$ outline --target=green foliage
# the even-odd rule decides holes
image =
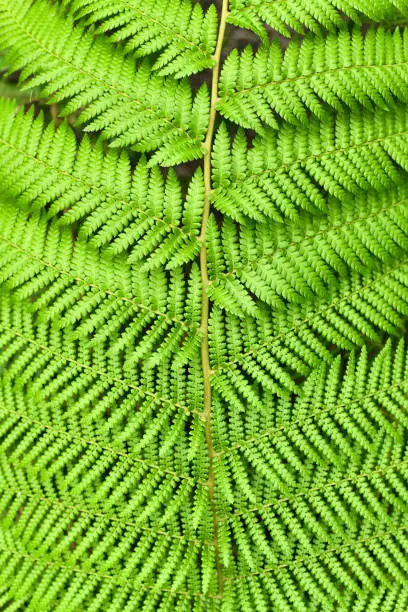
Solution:
[[[407,520],[408,512],[408,357],[406,338],[408,315],[408,59],[407,2],[403,0],[269,0],[224,0],[222,9],[185,0],[158,1],[123,0],[0,0],[0,54],[3,80],[0,115],[0,608],[10,611],[106,612],[239,612],[374,611],[405,612],[408,608]],[[235,50],[227,21],[259,35],[260,48]],[[271,29],[290,38],[288,45],[280,43]]]
[[[125,51],[131,53],[136,57],[142,57],[160,51],[159,56],[152,67],[162,75],[173,74],[177,77],[182,77],[213,66],[212,55],[215,49],[218,23],[216,10],[213,4],[205,14],[199,4],[193,5],[190,0],[172,0],[163,4],[154,0],[63,0],[63,5],[67,5],[76,20],[83,19],[88,26],[96,24],[96,33],[110,33],[109,40],[113,42],[126,41]]]
[[[406,145],[408,138],[408,117],[405,106],[398,106],[393,113],[378,109],[371,113],[360,112],[332,115],[328,121],[321,122],[313,117],[305,126],[293,126],[286,123],[278,130],[266,129],[249,144],[244,132],[239,131],[232,143],[225,126],[222,122],[215,138],[213,179],[214,187],[212,197],[215,208],[238,222],[246,223],[247,217],[264,223],[268,219],[282,223],[288,219],[297,219],[302,209],[316,213],[324,213],[327,209],[328,196],[333,196],[340,201],[352,194],[358,194],[372,188],[379,190],[400,182],[401,178],[400,168],[408,170],[408,161]]]
[[[265,24],[286,36],[290,36],[290,30],[301,33],[307,29],[319,35],[326,30],[335,31],[346,27],[344,16],[359,25],[363,18],[377,22],[391,18],[399,11],[406,17],[408,12],[405,0],[333,0],[231,0],[231,10],[228,21],[234,25],[252,30],[258,34],[262,39],[266,39]]]
[[[206,130],[209,101],[206,88],[201,88],[193,97],[188,81],[165,80],[154,72],[149,58],[137,65],[122,49],[113,46],[103,39],[97,39],[79,27],[74,28],[73,22],[45,0],[33,3],[22,0],[17,0],[11,4],[0,0],[0,35],[3,47],[10,47],[9,59],[11,71],[23,68],[22,77],[28,78],[27,87],[41,86],[43,95],[55,102],[69,100],[64,108],[64,115],[79,111],[79,125],[85,123],[87,131],[100,131],[117,146],[129,146],[138,151],[157,151],[150,161],[171,165],[201,157],[203,153],[201,142]]]
[[[329,120],[330,114],[329,107],[340,111],[347,107],[358,110],[360,105],[371,110],[375,107],[388,109],[397,100],[407,103],[408,61],[407,30],[386,31],[382,28],[370,29],[363,35],[360,29],[344,30],[337,34],[331,33],[326,38],[306,37],[301,44],[296,40],[291,41],[283,56],[278,43],[270,45],[264,44],[254,56],[251,47],[247,47],[240,55],[234,50],[225,62],[220,81],[221,98],[217,106],[222,115],[244,127],[262,131],[262,123],[278,129],[276,114],[291,123],[307,123],[309,118],[308,112],[315,114],[322,120]]]

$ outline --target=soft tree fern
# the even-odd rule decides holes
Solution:
[[[405,341],[408,317],[408,0],[234,0],[201,4],[192,0],[0,0],[0,68],[3,73],[0,127],[0,606],[4,611],[113,612],[307,612],[405,612],[408,607],[408,353]],[[242,35],[254,44],[242,47]]]

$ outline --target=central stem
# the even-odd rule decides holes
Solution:
[[[212,72],[211,98],[209,119],[206,137],[204,144],[205,150],[203,170],[204,178],[204,204],[200,237],[202,244],[200,254],[200,265],[202,285],[202,311],[200,329],[202,334],[201,355],[203,378],[204,403],[202,416],[206,426],[206,439],[209,456],[209,470],[208,483],[211,506],[213,517],[214,541],[219,589],[220,594],[223,590],[223,578],[218,545],[217,522],[217,516],[214,492],[215,483],[214,472],[214,452],[212,434],[211,411],[212,400],[211,395],[211,372],[208,335],[209,309],[208,285],[209,285],[207,256],[206,233],[210,213],[211,183],[211,157],[216,115],[216,106],[218,99],[218,86],[221,55],[228,12],[228,0],[223,0],[216,46],[214,57],[214,66]]]

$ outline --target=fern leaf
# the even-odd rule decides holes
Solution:
[[[395,99],[406,103],[408,73],[406,30],[385,31],[381,28],[368,30],[363,36],[360,29],[329,34],[326,38],[306,37],[300,47],[297,40],[291,41],[283,56],[278,44],[265,45],[254,55],[251,48],[247,47],[240,55],[234,50],[225,62],[220,80],[220,100],[216,106],[223,116],[246,128],[262,131],[265,125],[278,128],[277,118],[281,117],[290,123],[307,123],[309,111],[323,120],[328,119],[327,105],[339,111],[345,108],[357,109],[362,106],[368,109],[393,107]]]
[[[375,543],[385,532],[398,533],[405,526],[402,519],[408,498],[406,488],[402,485],[407,468],[404,456],[406,422],[404,392],[406,386],[406,350],[401,343],[393,353],[389,343],[369,367],[364,350],[357,359],[350,357],[342,382],[340,360],[335,361],[327,370],[315,371],[305,383],[303,395],[298,398],[286,420],[276,422],[271,414],[264,413],[266,429],[258,424],[252,436],[248,427],[254,427],[250,416],[241,412],[232,417],[241,422],[241,438],[235,438],[232,447],[218,446],[216,461],[222,463],[235,493],[233,507],[225,501],[225,515],[218,519],[230,527],[231,546],[236,546],[240,552],[239,567],[231,555],[228,564],[228,580],[237,585],[240,580],[250,581],[254,575],[281,579],[282,574],[292,576],[298,566],[303,567],[304,575],[298,589],[310,590],[314,580],[314,567],[336,574],[335,565],[324,565],[329,554],[338,570],[348,562],[341,555],[352,546],[368,582],[378,579],[364,552],[365,541]],[[242,479],[233,467],[236,461],[245,464],[257,501],[248,505],[244,502],[245,494],[241,487]],[[331,605],[341,597],[341,591],[333,587],[325,596],[327,605]],[[382,540],[385,550],[392,550],[394,539]],[[396,371],[392,368],[393,359],[400,361],[405,364]],[[359,592],[358,582],[350,578],[349,587]],[[393,499],[395,518],[389,512],[389,501]],[[285,414],[288,406],[287,400],[281,400],[283,405],[281,414]],[[323,585],[335,584],[322,574]],[[397,494],[392,483],[401,478]],[[384,448],[392,449],[392,454],[381,456]],[[231,422],[231,432],[238,432],[237,426]],[[377,486],[382,491],[381,500],[376,494]],[[279,414],[280,408],[275,403],[274,414]],[[375,463],[366,464],[368,455]],[[395,547],[392,554],[402,555]],[[349,539],[350,528],[354,538]]]
[[[200,443],[199,454],[201,460],[184,465],[182,458],[188,447],[188,438],[182,445],[180,435],[174,443],[181,453],[176,461],[174,453],[164,461],[151,455],[157,439],[167,440],[173,418],[186,411],[182,407],[187,389],[177,384],[177,373],[173,373],[173,381],[168,380],[163,360],[160,367],[164,377],[154,394],[142,383],[143,373],[139,384],[124,379],[117,368],[115,377],[103,365],[107,358],[105,348],[87,350],[87,342],[71,343],[66,335],[54,327],[33,325],[32,315],[3,301],[2,337],[8,347],[1,357],[9,361],[2,388],[2,449],[11,449],[11,455],[3,457],[4,482],[18,499],[14,507],[18,510],[23,499],[25,509],[16,528],[23,542],[28,542],[32,528],[37,529],[36,539],[27,544],[22,558],[31,558],[31,550],[36,550],[35,560],[42,564],[57,559],[61,562],[74,546],[77,555],[95,545],[94,536],[79,540],[84,529],[90,528],[98,539],[98,545],[83,567],[84,571],[99,572],[101,576],[112,570],[112,563],[124,563],[123,575],[118,584],[130,584],[137,576],[141,599],[147,598],[152,588],[164,597],[170,585],[176,591],[175,583],[183,593],[189,579],[188,566],[197,563],[203,547],[192,532],[187,540],[182,528],[174,531],[178,516],[183,516],[183,505],[194,500],[196,488],[206,486],[198,483],[205,447]],[[162,554],[171,560],[158,585],[149,583]],[[44,496],[48,515],[47,526],[27,520],[38,505],[44,506]],[[111,413],[112,418],[103,432],[97,426],[99,415]],[[189,549],[189,565],[180,570],[176,559],[180,560]],[[88,423],[78,428],[74,423],[81,413]],[[72,523],[76,526],[61,539],[61,530]],[[78,604],[71,592],[61,601]],[[157,417],[145,429],[143,422],[157,412]],[[110,560],[100,566],[101,555],[108,553]],[[13,326],[24,321],[24,335]],[[26,374],[15,384],[22,366]],[[40,488],[35,485],[38,474],[42,474]],[[153,489],[158,494],[145,504]],[[36,520],[42,522],[43,514],[35,512]],[[151,550],[152,556],[144,557],[143,550]],[[132,517],[139,507],[138,521]],[[136,415],[133,410],[136,401],[139,407]],[[116,598],[120,600],[120,589],[116,589]],[[40,416],[35,407],[42,404]],[[67,579],[71,582],[70,573],[63,572]],[[75,398],[79,392],[82,397],[79,403]],[[199,544],[191,550],[191,541]],[[44,586],[41,582],[36,599]],[[166,388],[172,397],[165,398]],[[197,393],[196,383],[190,391]],[[17,430],[22,437],[15,440]],[[68,475],[61,479],[68,466]],[[58,588],[65,588],[63,579]],[[66,411],[69,404],[74,412]],[[83,504],[85,491],[88,501]]]
[[[204,152],[201,142],[205,135],[196,128],[201,125],[198,119],[205,108],[208,113],[208,97],[206,87],[201,88],[194,99],[187,81],[166,80],[153,74],[148,60],[138,66],[119,49],[100,39],[95,40],[92,35],[75,26],[56,9],[52,9],[45,0],[38,0],[32,4],[19,0],[11,5],[5,2],[0,3],[0,37],[4,47],[12,47],[9,55],[10,71],[24,68],[22,77],[29,87],[41,86],[43,95],[51,102],[67,100],[63,114],[73,113],[83,108],[79,118],[81,124],[86,123],[86,130],[99,130],[117,146],[130,146],[139,151],[157,151],[153,157],[159,163],[170,165],[201,157]],[[144,95],[149,91],[149,101]]]
[[[329,30],[341,29],[345,24],[340,15],[340,11],[355,23],[360,24],[363,17],[375,21],[382,21],[395,14],[397,10],[402,12],[405,17],[407,13],[407,6],[404,0],[386,0],[374,3],[369,0],[269,0],[265,2],[261,0],[231,0],[231,12],[227,20],[234,25],[254,31],[263,39],[266,39],[266,33],[263,25],[267,24],[285,36],[290,36],[290,29],[303,34],[307,29],[317,34],[321,33],[323,28]]]
[[[189,0],[60,0],[0,0],[0,68],[14,89],[36,93],[36,100],[15,94],[0,102],[0,606],[7,611],[174,612],[403,611],[408,607],[407,518],[408,363],[406,333],[408,316],[407,5],[406,0],[223,1],[221,6]],[[263,40],[256,52],[245,45],[257,36]],[[273,42],[280,32],[293,38],[286,44]],[[237,34],[232,23],[252,31]]]
[[[335,201],[329,202],[328,213],[320,218],[315,215],[303,215],[301,220],[286,224],[256,223],[251,221],[240,227],[226,217],[220,231],[214,219],[210,220],[208,236],[210,248],[210,295],[221,305],[222,299],[227,310],[237,313],[237,286],[240,290],[243,311],[253,311],[254,299],[261,300],[273,308],[282,310],[287,302],[300,304],[319,296],[329,296],[352,269],[361,272],[375,269],[381,262],[388,263],[404,257],[408,245],[407,204],[408,193],[404,184],[394,190],[382,194],[367,192],[364,196],[342,201],[341,205]],[[250,299],[253,303],[245,308],[244,301]],[[244,288],[248,294],[245,299]]]
[[[193,5],[190,0],[173,0],[164,6],[151,0],[142,2],[138,0],[85,0],[64,0],[63,4],[68,6],[75,20],[84,20],[87,26],[96,25],[96,32],[100,34],[108,32],[110,42],[125,42],[125,51],[136,57],[141,57],[160,52],[152,67],[162,75],[174,74],[178,78],[212,67],[214,62],[212,57],[215,48],[217,29],[217,17],[214,4],[205,13],[199,4]]]
[[[89,239],[96,248],[105,247],[113,256],[126,251],[133,262],[143,261],[145,270],[165,265],[172,268],[192,259],[201,247],[198,239],[203,201],[203,183],[201,173],[198,169],[183,203],[179,181],[171,171],[165,183],[157,166],[150,169],[142,158],[131,176],[129,157],[123,152],[104,154],[101,144],[92,147],[87,137],[77,146],[73,130],[64,122],[55,133],[52,123],[46,127],[41,117],[33,120],[31,113],[15,115],[14,103],[4,102],[0,106],[0,148],[3,161],[0,172],[3,187],[19,199],[20,205],[31,210],[46,210],[49,217],[57,217],[60,226],[71,225],[85,218],[80,229],[80,235]]]
[[[34,216],[28,221],[25,214],[15,215],[9,208],[9,218],[1,223],[1,271],[0,280],[15,296],[17,300],[33,299],[31,308],[39,311],[44,319],[57,320],[60,329],[74,325],[77,337],[86,337],[91,333],[95,344],[104,343],[109,337],[112,355],[140,339],[138,351],[134,353],[132,359],[135,363],[150,352],[150,363],[159,362],[163,358],[177,355],[176,362],[183,363],[195,351],[199,342],[198,330],[200,310],[198,269],[193,267],[188,281],[189,297],[183,296],[184,281],[176,271],[167,277],[163,272],[144,273],[129,264],[122,258],[101,255],[93,248],[77,242],[73,249],[71,231],[61,231],[52,224],[48,224],[42,217]],[[127,327],[126,334],[121,336],[118,332],[126,322]],[[153,347],[157,347],[157,355],[152,354]],[[138,282],[131,282],[136,274]]]
[[[281,222],[285,219],[297,219],[300,208],[316,214],[327,209],[327,199],[329,195],[341,200],[348,194],[357,194],[373,188],[379,190],[399,182],[402,176],[397,167],[408,168],[404,145],[407,135],[406,111],[404,107],[398,107],[392,112],[377,110],[371,115],[363,111],[331,117],[327,124],[313,119],[303,128],[286,124],[278,131],[266,129],[264,135],[255,137],[252,148],[248,149],[246,136],[240,131],[232,144],[227,134],[225,124],[221,124],[215,140],[213,177],[214,185],[212,200],[216,209],[235,220],[245,224],[249,218],[261,223],[269,219]],[[222,165],[229,170],[220,171]]]
[[[215,396],[223,405],[220,417],[228,422],[249,406],[253,409],[269,406],[276,394],[287,399],[297,390],[296,379],[303,377],[323,362],[330,363],[336,348],[350,351],[367,343],[377,344],[381,342],[381,331],[398,338],[403,332],[405,318],[408,312],[407,287],[407,264],[406,259],[368,276],[352,273],[344,279],[329,300],[323,300],[303,309],[296,306],[279,311],[260,308],[256,318],[228,309],[228,297],[223,303],[219,303],[217,294],[211,295],[215,303],[210,322],[210,337],[212,381]],[[222,435],[228,438],[236,434],[231,431]]]

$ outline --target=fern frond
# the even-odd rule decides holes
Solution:
[[[408,490],[405,484],[408,467],[405,454],[408,421],[405,408],[405,394],[408,382],[406,350],[402,342],[392,351],[390,342],[369,366],[365,350],[355,360],[352,355],[344,370],[339,358],[327,369],[316,370],[304,384],[303,393],[292,406],[287,400],[277,401],[253,419],[254,413],[238,412],[230,416],[228,437],[220,430],[217,439],[216,473],[220,475],[219,522],[224,535],[223,550],[227,589],[231,589],[236,608],[244,609],[237,591],[257,579],[266,599],[267,608],[291,600],[283,579],[296,581],[295,592],[299,602],[308,596],[314,602],[322,600],[327,609],[343,604],[342,576],[347,576],[347,591],[358,598],[395,572],[405,585],[404,571],[395,569],[404,559]],[[222,423],[222,404],[216,410]],[[384,568],[381,563],[385,555],[389,561]],[[224,447],[231,436],[235,444]],[[237,550],[237,557],[231,554],[232,549]],[[256,609],[251,599],[250,609]]]
[[[247,137],[240,130],[232,143],[224,122],[216,134],[213,155],[214,160],[213,175],[214,191],[211,199],[216,209],[235,220],[244,223],[250,218],[256,221],[293,219],[297,218],[300,209],[316,213],[327,210],[327,199],[330,194],[341,201],[349,194],[357,194],[369,189],[380,190],[401,181],[400,167],[407,169],[408,160],[405,148],[408,131],[407,114],[405,106],[398,106],[392,111],[377,110],[373,113],[360,112],[339,114],[324,123],[312,118],[306,126],[294,126],[286,124],[278,131],[266,129],[263,136],[257,136],[249,149]]]
[[[163,596],[169,591],[182,592],[185,597],[194,592],[200,600],[201,585],[198,574],[189,570],[202,564],[207,577],[205,592],[214,588],[214,573],[208,581],[208,565],[212,557],[202,553],[211,537],[184,508],[195,508],[199,516],[208,511],[209,500],[205,480],[208,462],[202,423],[197,409],[202,404],[199,359],[190,359],[188,378],[184,367],[169,368],[164,357],[154,367],[146,361],[137,364],[130,346],[124,351],[131,359],[107,352],[105,344],[97,344],[91,349],[87,340],[74,340],[70,334],[51,324],[37,322],[29,310],[5,298],[1,300],[2,366],[7,366],[1,382],[2,441],[2,494],[16,497],[7,514],[8,532],[18,534],[18,549],[31,559],[31,551],[35,551],[34,558],[63,567],[74,547],[84,570],[98,573],[102,576],[122,564],[123,584],[132,584],[131,595],[137,578],[142,601],[152,590]],[[78,604],[62,576],[57,591],[69,610]],[[198,431],[192,454],[187,429]],[[170,560],[161,574],[159,549]],[[71,523],[76,525],[61,540],[61,534]],[[22,496],[27,495],[24,514],[20,512]],[[149,384],[155,370],[156,384],[154,391]],[[47,526],[43,524],[44,507],[48,515]],[[152,583],[151,575],[158,572],[160,577]],[[87,527],[92,530],[93,536],[84,534]],[[39,510],[31,520],[33,506]],[[102,553],[105,559],[103,570],[100,566]],[[101,417],[107,421],[101,429]],[[57,595],[51,590],[50,598]]]
[[[220,229],[213,218],[209,221],[208,238],[210,259],[209,264],[211,285],[209,292],[215,298],[224,296],[226,309],[232,312],[244,311],[249,312],[255,308],[254,299],[259,300],[276,309],[283,310],[288,302],[301,304],[319,297],[329,296],[352,270],[362,273],[376,269],[380,263],[388,263],[405,257],[408,246],[408,219],[407,215],[408,191],[404,183],[391,191],[381,193],[369,192],[360,197],[345,199],[340,203],[333,200],[329,202],[327,215],[321,216],[303,214],[301,219],[284,225],[249,221],[244,225],[238,225],[226,217]],[[237,294],[239,289],[242,302],[238,307]],[[245,290],[248,307],[244,306]]]
[[[408,7],[405,0],[383,0],[374,2],[368,0],[231,0],[231,10],[228,20],[231,24],[254,31],[260,38],[266,40],[267,36],[264,23],[285,36],[290,36],[290,29],[302,34],[309,30],[319,35],[324,29],[332,31],[347,27],[340,13],[342,13],[355,23],[360,24],[363,17],[375,22],[379,22],[396,15],[399,11],[406,17],[408,13]]]
[[[278,128],[277,118],[281,117],[291,123],[306,123],[310,112],[324,120],[328,118],[327,105],[339,111],[347,107],[354,109],[363,106],[369,109],[394,107],[394,99],[407,103],[408,63],[407,29],[386,32],[383,28],[370,29],[363,35],[360,29],[355,28],[351,32],[344,30],[338,34],[332,33],[324,38],[306,37],[300,46],[297,40],[292,40],[283,55],[278,43],[264,45],[254,54],[249,46],[240,54],[235,50],[229,54],[223,67],[220,82],[220,99],[216,107],[223,116],[246,128],[262,132],[265,125]]]
[[[186,80],[164,79],[154,74],[147,60],[139,65],[124,55],[123,51],[73,25],[61,12],[53,8],[44,0],[37,0],[33,3],[19,0],[11,4],[2,0],[0,4],[0,36],[3,46],[10,48],[8,57],[11,71],[23,69],[22,79],[28,87],[41,86],[43,95],[51,102],[67,100],[64,110],[66,115],[80,111],[79,119],[80,125],[86,123],[86,130],[99,131],[116,146],[132,146],[135,150],[145,152],[156,151],[152,159],[165,165],[171,165],[202,157],[204,150],[202,144],[205,135],[209,106],[207,87],[203,86],[194,97]]]
[[[408,354],[405,346],[408,316],[408,106],[407,0],[223,0],[221,5],[193,0],[0,0],[0,69],[11,84],[39,95],[0,102],[0,610],[43,612],[320,612],[404,612],[408,605],[408,409]],[[263,41],[258,51],[250,51],[226,21],[252,29]],[[267,41],[294,30],[299,33],[287,44]]]
[[[167,275],[160,269],[148,274],[131,265],[123,258],[110,256],[78,241],[73,246],[71,231],[61,231],[38,215],[32,215],[28,221],[26,214],[16,214],[12,208],[4,206],[0,227],[0,257],[1,265],[0,282],[19,300],[32,299],[31,309],[39,312],[44,320],[57,320],[60,328],[75,326],[74,337],[87,337],[92,334],[92,345],[109,345],[112,354],[120,354],[123,348],[133,347],[132,363],[136,364],[141,358],[152,366],[163,358],[175,358],[177,363],[186,363],[199,346],[200,338],[198,333],[201,289],[197,267],[193,266],[187,279],[175,271]],[[120,333],[125,324],[126,332]]]
[[[294,305],[281,311],[254,304],[255,316],[244,309],[244,305],[239,302],[231,303],[235,296],[217,291],[211,293],[214,306],[210,320],[210,338],[212,377],[212,384],[217,396],[222,397],[228,411],[243,410],[248,404],[255,410],[268,405],[276,394],[287,397],[296,390],[296,381],[324,362],[330,362],[338,349],[350,351],[365,344],[379,345],[383,333],[398,337],[403,334],[405,317],[408,313],[408,270],[406,257],[400,261],[377,272],[362,276],[355,272],[344,278],[329,300],[317,300],[309,307]]]
[[[194,4],[189,0],[172,0],[164,5],[154,0],[72,0],[63,0],[63,5],[68,6],[75,20],[84,20],[87,26],[95,25],[97,34],[106,33],[110,34],[108,40],[114,42],[125,42],[125,51],[136,57],[140,57],[159,52],[159,56],[154,62],[152,68],[162,75],[174,74],[178,78],[212,67],[214,63],[212,55],[215,49],[217,29],[217,13],[213,4],[205,13],[199,4]]]
[[[184,199],[180,183],[171,169],[165,182],[158,167],[149,168],[143,158],[131,175],[130,161],[126,153],[104,152],[102,142],[92,147],[86,136],[78,147],[73,129],[65,122],[55,131],[53,124],[45,125],[41,116],[33,120],[32,112],[15,114],[15,104],[3,101],[0,105],[0,153],[2,157],[0,172],[2,187],[17,198],[21,206],[32,211],[47,211],[48,217],[58,217],[58,224],[62,226],[82,221],[78,232],[81,237],[88,238],[94,247],[106,247],[112,255],[128,253],[130,262],[143,262],[143,270],[166,266],[169,270],[189,261],[200,251],[199,233],[204,190],[201,170],[197,170]]]

